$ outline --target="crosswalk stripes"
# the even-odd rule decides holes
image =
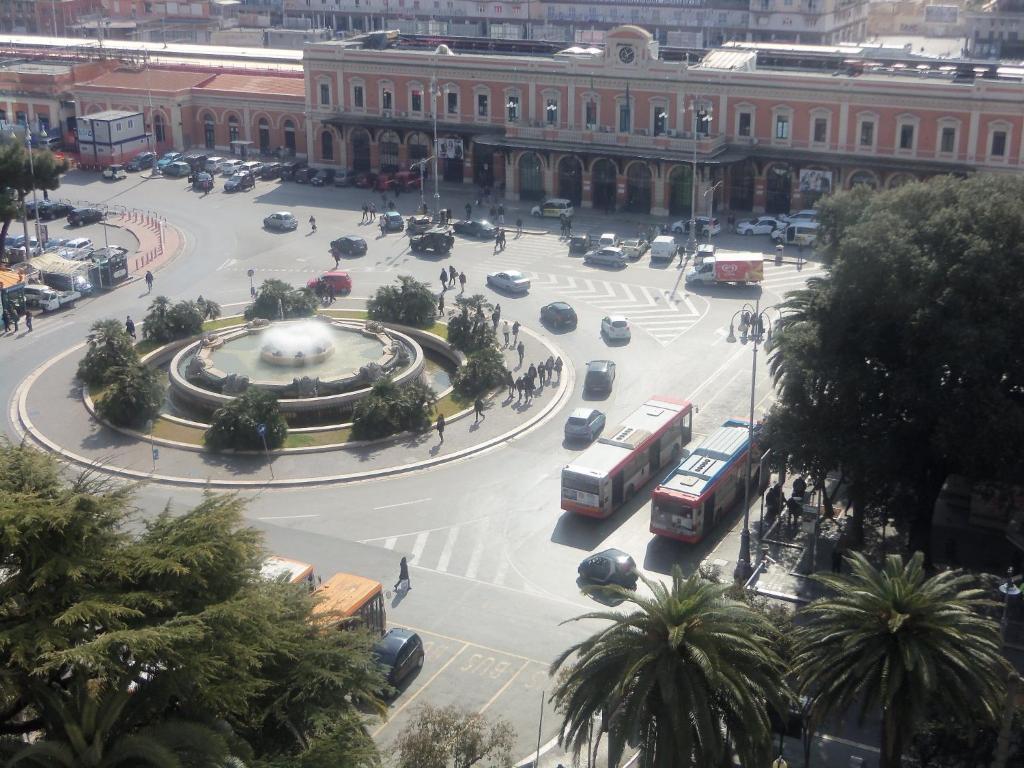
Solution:
[[[406,556],[410,564],[418,568],[515,589],[525,589],[526,585],[510,570],[501,537],[495,534],[494,526],[500,523],[493,518],[487,517],[443,528],[364,540],[361,543],[376,545]]]

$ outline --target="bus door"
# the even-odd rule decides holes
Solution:
[[[661,441],[659,439],[654,441],[650,448],[649,461],[650,473],[654,476],[660,468],[662,463],[661,458]]]
[[[703,506],[704,510],[704,519],[709,528],[714,527],[717,523],[717,511],[715,507],[716,499],[716,493],[711,493],[706,498]]]
[[[621,504],[623,500],[624,470],[621,469],[612,476],[612,507],[614,508]]]

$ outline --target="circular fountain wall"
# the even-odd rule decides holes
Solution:
[[[230,401],[250,387],[256,387],[275,393],[283,414],[348,411],[358,399],[367,395],[374,382],[387,375],[400,384],[416,379],[423,370],[424,356],[419,344],[406,334],[384,328],[378,324],[338,320],[319,316],[313,319],[273,322],[260,320],[211,334],[185,347],[174,356],[169,368],[171,390],[177,403],[197,407],[206,414]]]

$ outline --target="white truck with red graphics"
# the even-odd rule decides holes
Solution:
[[[764,279],[763,254],[751,252],[725,252],[719,251],[712,257],[705,257],[702,261],[686,274],[686,284],[712,284],[729,283],[744,284],[759,283]]]

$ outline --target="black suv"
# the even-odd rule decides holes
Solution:
[[[139,154],[129,160],[126,165],[126,170],[134,172],[153,167],[157,159],[156,153],[147,151]]]
[[[611,392],[616,372],[616,366],[614,362],[607,360],[595,360],[587,363],[583,388],[585,392]]]
[[[333,169],[320,169],[309,179],[311,186],[323,186],[330,185],[334,182],[335,172]]]
[[[569,253],[582,255],[593,249],[593,242],[589,233],[576,234],[571,236],[569,242]]]
[[[410,238],[410,248],[415,253],[433,252],[438,255],[443,255],[449,253],[454,244],[454,238],[449,229],[445,227],[436,227],[419,235],[415,235]]]
[[[255,185],[255,180],[252,174],[246,171],[242,171],[233,175],[226,180],[224,187],[224,192],[232,192],[252,189]]]
[[[259,175],[262,180],[273,180],[281,177],[283,166],[281,163],[277,162],[265,163],[260,170]]]
[[[307,166],[303,166],[294,170],[292,176],[292,180],[297,183],[302,184],[309,183],[316,173],[316,170]]]
[[[285,181],[291,181],[295,180],[295,174],[301,169],[305,167],[305,163],[298,161],[289,161],[281,164],[281,167],[279,177]]]
[[[556,328],[575,328],[577,325],[577,315],[573,308],[566,302],[557,301],[541,307],[540,318],[542,322],[550,325]]]
[[[330,243],[330,251],[333,256],[360,256],[367,253],[367,243],[362,237],[346,235],[336,239]]]
[[[102,221],[104,217],[104,212],[96,208],[76,208],[71,211],[67,217],[68,224],[72,226],[78,226]]]
[[[54,201],[41,201],[38,207],[38,213],[40,220],[47,221],[67,217],[75,208],[68,203],[61,201]]]

